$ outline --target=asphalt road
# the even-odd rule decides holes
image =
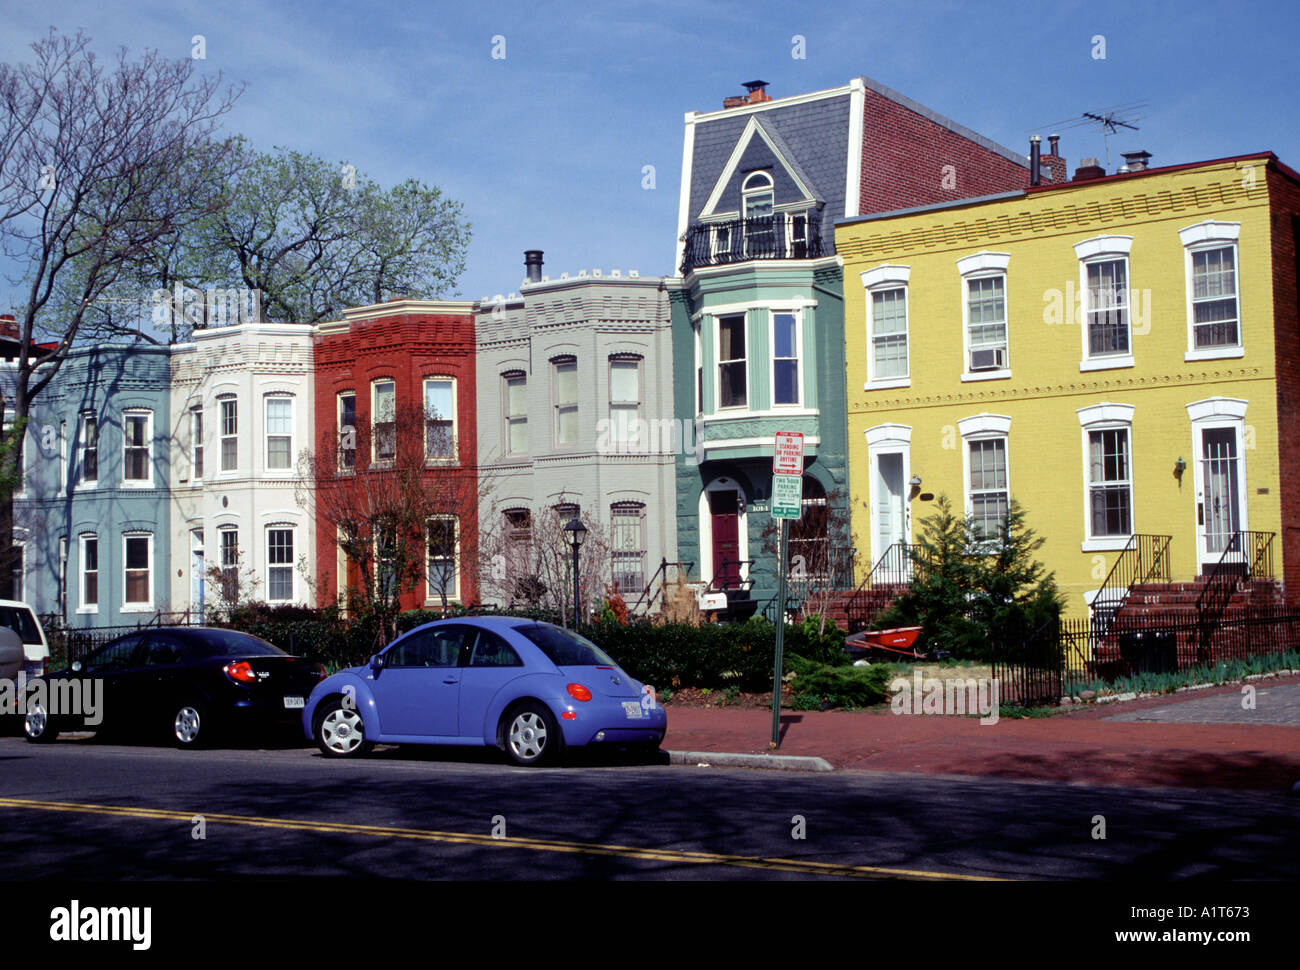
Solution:
[[[1291,879],[1300,871],[1300,799],[1268,795],[1162,789],[1128,789],[858,772],[819,774],[598,762],[556,769],[518,769],[484,752],[380,748],[364,761],[334,761],[310,749],[180,751],[67,739],[43,747],[0,737],[0,825],[5,863],[0,879],[203,880],[354,875],[424,880],[587,879],[699,880],[1062,879],[1076,880]],[[1104,816],[1105,839],[1094,838],[1099,816]]]

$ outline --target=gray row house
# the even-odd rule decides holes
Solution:
[[[673,422],[670,317],[665,279],[616,270],[543,275],[542,251],[529,250],[519,293],[482,301],[476,314],[478,430],[482,488],[480,519],[484,564],[483,599],[508,605],[544,601],[559,605],[571,600],[570,534],[560,534],[578,516],[588,531],[582,557],[583,601],[597,604],[606,593],[601,583],[615,584],[630,608],[645,609],[642,597],[663,562],[675,560],[674,451],[682,447],[682,435]]]

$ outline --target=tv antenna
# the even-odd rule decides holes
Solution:
[[[1106,158],[1106,169],[1110,170],[1109,136],[1124,128],[1136,131],[1140,129],[1135,122],[1141,121],[1148,106],[1147,101],[1136,101],[1091,111],[1085,111],[1080,115],[1042,126],[1031,131],[1071,129],[1087,125],[1100,125],[1103,135]]]

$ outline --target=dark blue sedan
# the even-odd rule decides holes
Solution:
[[[595,744],[616,744],[656,751],[666,732],[666,714],[651,688],[631,678],[597,646],[581,636],[551,624],[510,617],[477,617],[437,621],[417,628],[400,637],[363,666],[346,669],[322,681],[310,694],[303,713],[303,729],[327,756],[348,757],[365,754],[374,743],[491,746],[500,747],[516,765],[533,765],[556,761],[566,749]]]

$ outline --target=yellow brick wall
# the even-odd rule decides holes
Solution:
[[[865,562],[880,556],[870,545],[867,429],[887,422],[911,426],[910,473],[923,477],[922,493],[947,493],[959,509],[963,499],[963,462],[958,420],[984,412],[1009,416],[1008,473],[1011,495],[1026,507],[1029,524],[1048,540],[1039,556],[1055,572],[1074,616],[1084,612],[1083,591],[1096,589],[1119,553],[1085,551],[1085,464],[1083,438],[1076,409],[1105,401],[1135,406],[1131,438],[1134,531],[1171,535],[1174,579],[1191,579],[1197,570],[1192,429],[1185,404],[1217,395],[1245,399],[1248,528],[1280,533],[1276,401],[1268,203],[1262,158],[1104,181],[978,204],[838,226],[835,244],[844,259],[849,449],[855,540]],[[1187,273],[1179,230],[1210,219],[1241,223],[1237,262],[1244,357],[1188,362]],[[1049,323],[1069,293],[1078,302],[1081,269],[1073,244],[1100,235],[1132,235],[1128,286],[1136,292],[1131,311],[1133,367],[1080,372],[1084,340],[1075,314]],[[1006,282],[1010,379],[963,382],[963,286],[955,260],[982,251],[1010,253]],[[911,266],[908,301],[910,387],[864,390],[867,373],[866,299],[859,273],[886,263]],[[913,537],[934,506],[918,498],[911,500]],[[1179,483],[1173,469],[1179,456],[1189,464]]]

